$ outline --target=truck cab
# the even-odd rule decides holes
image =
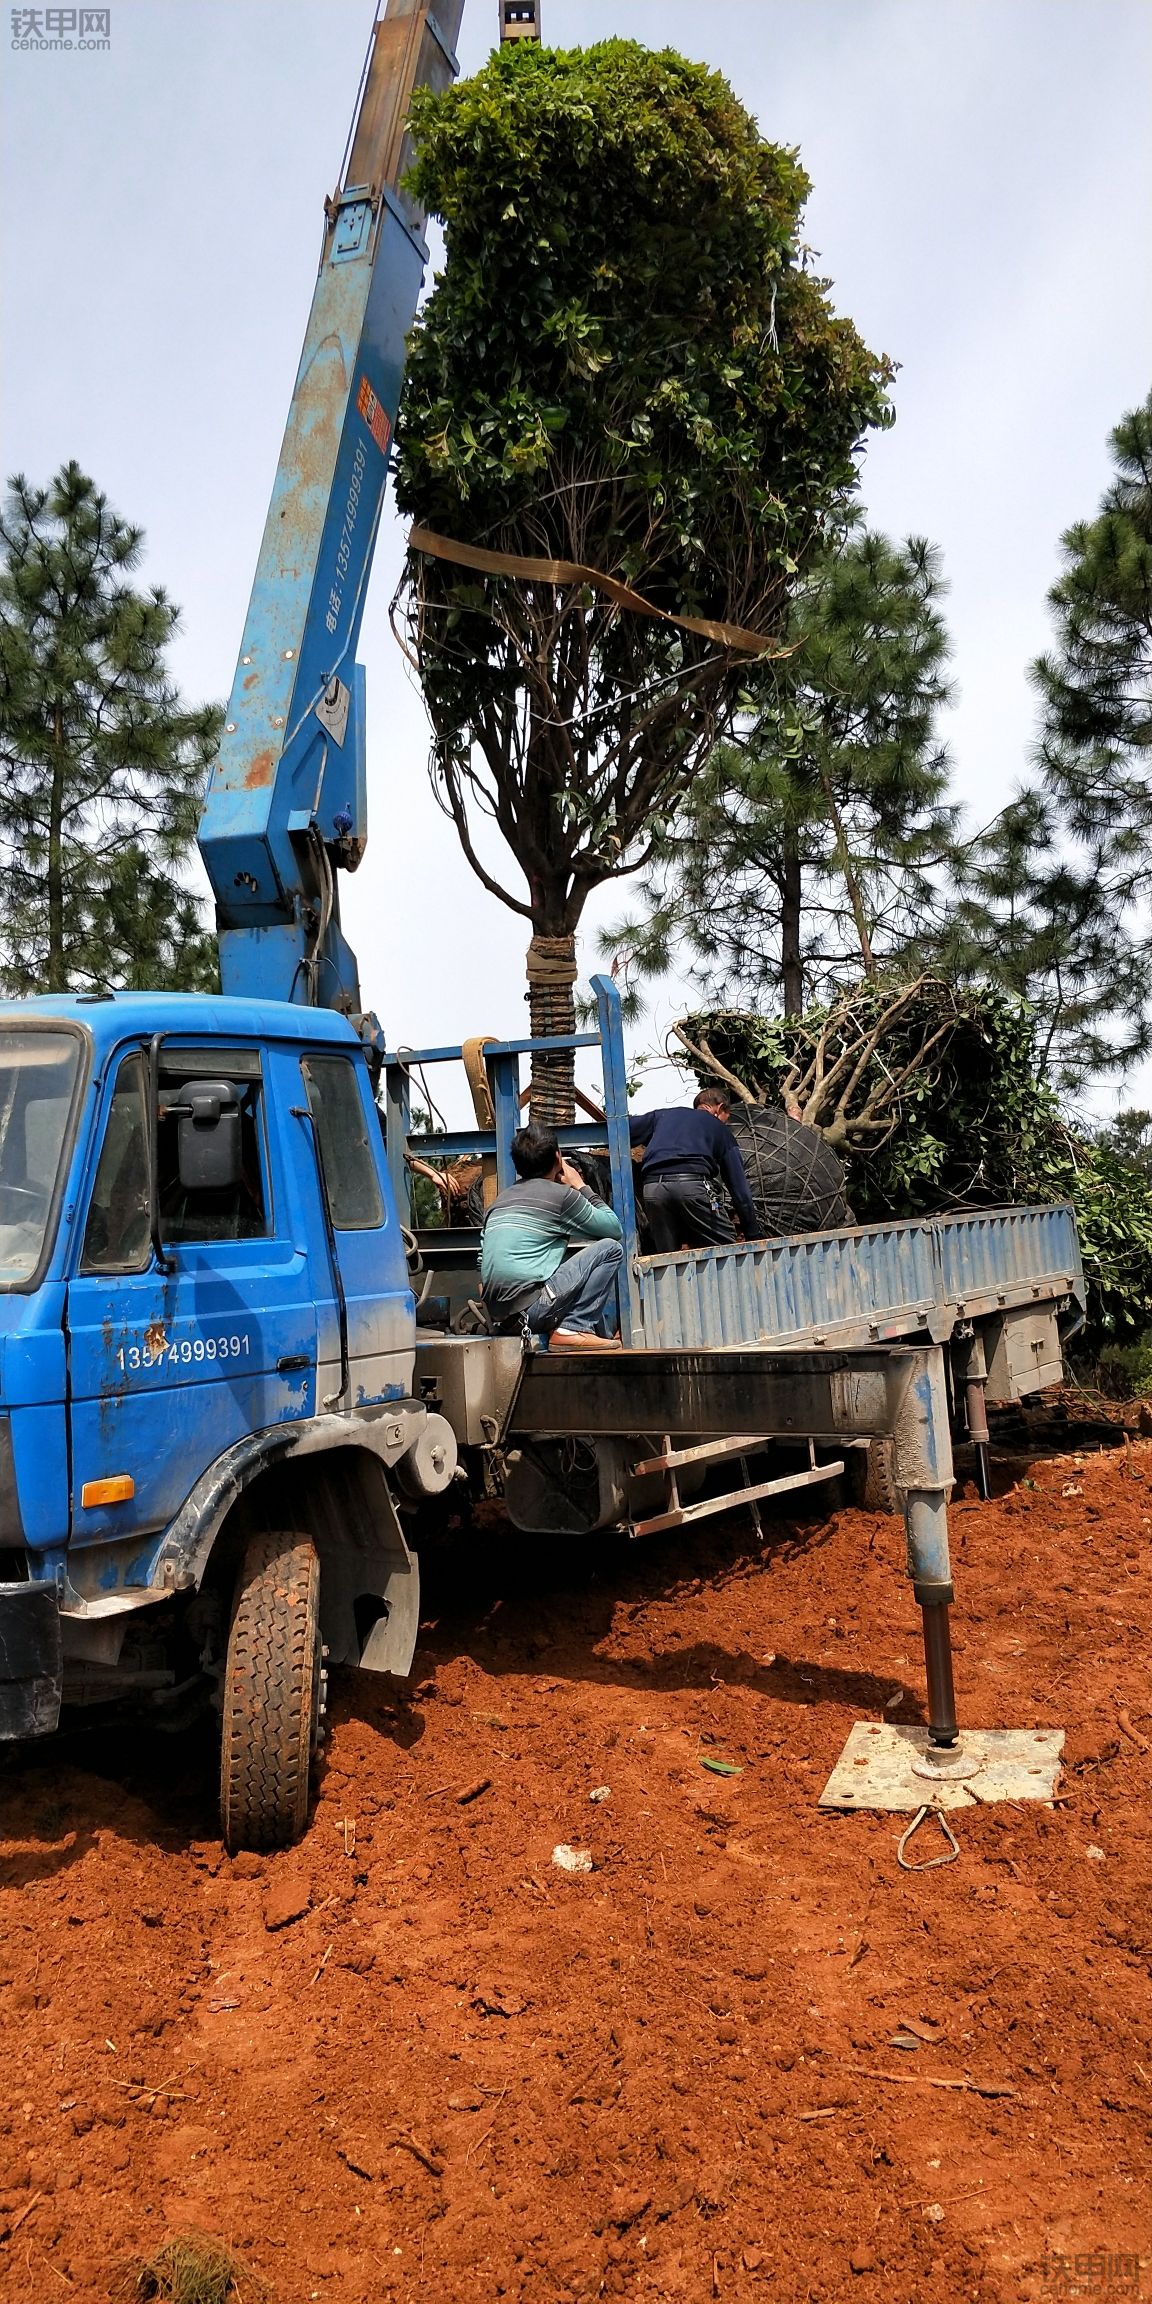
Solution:
[[[181,1674],[157,1633],[177,1629],[189,1680],[207,1666],[242,1711],[263,1697],[228,1687],[229,1633],[245,1595],[247,1552],[280,1533],[315,1554],[304,1669],[313,1693],[309,1738],[320,1733],[323,1655],[402,1673],[410,1661],[418,1614],[417,1575],[395,1499],[437,1492],[452,1478],[456,1459],[449,1428],[412,1397],[415,1309],[364,1048],[347,1020],[327,1010],[240,999],[130,994],[27,1000],[0,1013],[0,1735],[43,1734],[56,1726],[62,1700],[178,1687]],[[237,1845],[263,1830],[240,1806],[224,1828]]]

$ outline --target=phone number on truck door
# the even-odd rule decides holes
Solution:
[[[119,1348],[116,1357],[121,1369],[127,1372],[155,1368],[164,1364],[185,1366],[207,1362],[224,1362],[246,1358],[250,1351],[250,1338],[247,1332],[208,1338],[158,1339]]]

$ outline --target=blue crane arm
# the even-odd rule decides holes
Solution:
[[[359,1019],[361,1004],[355,959],[340,930],[336,870],[357,868],[366,844],[364,677],[355,655],[382,506],[406,350],[427,260],[420,214],[399,187],[410,157],[405,123],[414,88],[446,86],[456,71],[454,48],[464,0],[439,0],[435,19],[426,0],[389,0],[373,34],[339,190],[325,202],[324,246],[260,551],[221,745],[205,798],[198,841],[215,896],[223,992],[333,1007]]]

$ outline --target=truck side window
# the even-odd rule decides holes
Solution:
[[[265,1189],[260,1108],[262,1083],[257,1052],[216,1046],[188,1048],[164,1044],[159,1071],[160,1104],[157,1149],[158,1191],[162,1233],[165,1242],[174,1245],[266,1237],[270,1229]],[[179,1175],[178,1119],[165,1109],[188,1082],[207,1077],[229,1080],[236,1089],[240,1108],[242,1175],[237,1187],[222,1191],[184,1188]]]
[[[375,1229],[384,1222],[384,1210],[377,1170],[356,1064],[350,1059],[340,1055],[308,1057],[302,1065],[310,1109],[313,1115],[334,1228],[346,1230]]]
[[[145,1065],[142,1051],[123,1058],[117,1075],[86,1222],[80,1272],[142,1271],[150,1259],[149,1172]]]

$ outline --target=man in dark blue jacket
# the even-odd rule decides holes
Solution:
[[[721,1194],[722,1186],[730,1199],[745,1239],[758,1239],[762,1233],[740,1152],[728,1127],[729,1102],[720,1089],[704,1089],[690,1108],[670,1108],[629,1119],[632,1146],[644,1146],[640,1187],[656,1253],[731,1242],[737,1235]]]

